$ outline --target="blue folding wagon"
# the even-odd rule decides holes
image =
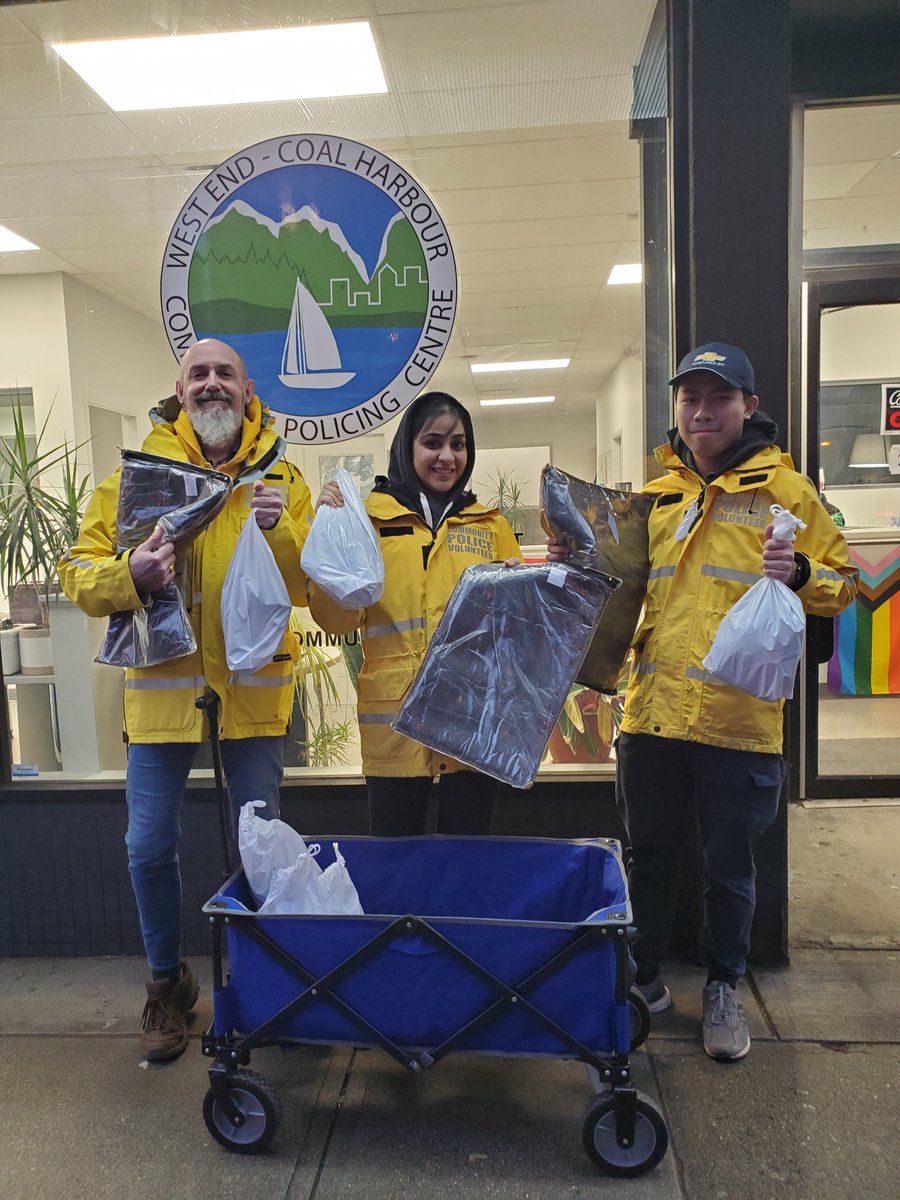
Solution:
[[[395,839],[340,837],[340,846],[366,915],[362,916],[259,916],[242,871],[236,871],[204,907],[213,934],[214,1022],[203,1040],[203,1052],[212,1059],[203,1115],[212,1136],[228,1149],[247,1154],[264,1148],[276,1133],[281,1109],[273,1087],[247,1067],[253,1049],[270,1044],[317,1043],[380,1047],[413,1072],[423,1071],[452,1051],[570,1058],[584,1061],[597,1089],[586,1110],[582,1130],[583,1148],[598,1167],[617,1176],[636,1176],[655,1166],[667,1151],[666,1123],[654,1103],[634,1089],[628,1054],[648,1036],[650,1019],[645,1002],[631,986],[634,968],[627,948],[631,913],[619,844],[612,839],[572,840],[433,836]],[[331,839],[322,838],[318,860],[324,869],[333,859]]]

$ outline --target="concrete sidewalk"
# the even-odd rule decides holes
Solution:
[[[666,970],[676,1007],[656,1018],[650,1041],[632,1058],[637,1084],[661,1105],[670,1130],[670,1151],[658,1168],[637,1180],[612,1180],[597,1172],[581,1149],[581,1116],[590,1091],[583,1066],[555,1060],[450,1057],[422,1075],[412,1075],[381,1052],[331,1048],[271,1048],[255,1052],[250,1066],[278,1089],[285,1117],[271,1149],[247,1158],[223,1151],[208,1135],[201,1111],[209,1080],[198,1040],[211,1015],[209,961],[194,962],[204,985],[187,1054],[170,1065],[141,1064],[138,1037],[144,966],[138,959],[0,960],[0,1195],[5,1200],[159,1200],[168,1196],[190,1200],[443,1200],[628,1196],[636,1200],[851,1200],[895,1200],[900,1190],[894,1152],[900,1109],[900,973],[900,893],[893,864],[900,826],[900,808],[796,809],[791,816],[794,949],[788,970],[753,973],[743,992],[755,1045],[746,1060],[718,1065],[704,1055],[698,1038],[702,973],[677,963]]]

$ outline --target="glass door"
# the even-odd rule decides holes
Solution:
[[[805,795],[811,797],[886,797],[900,795],[900,276],[834,279],[835,271],[824,270],[808,274],[808,460],[811,477],[818,477],[824,503],[843,530],[860,577],[857,600],[834,621],[832,654],[827,654],[829,632],[826,628],[825,653],[814,654],[812,637],[807,657]]]

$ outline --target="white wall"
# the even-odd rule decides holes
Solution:
[[[644,483],[645,455],[643,444],[643,365],[640,357],[622,357],[599,388],[597,403],[597,459],[602,464],[604,453],[612,448],[614,437],[621,432],[622,444],[622,473],[618,480],[605,480],[610,484],[621,481],[630,481],[634,490],[638,490]]]
[[[138,442],[151,430],[147,412],[154,404],[173,393],[179,368],[160,325],[71,276],[64,276],[62,282],[75,424],[80,442],[90,437],[89,404],[135,419]]]
[[[66,440],[71,444],[88,443],[91,435],[89,413],[90,403],[135,419],[141,438],[150,429],[146,411],[157,401],[172,393],[178,367],[160,326],[73,277],[56,273],[0,277],[0,388],[29,387],[33,390],[37,432],[47,422],[43,445],[53,447]],[[87,464],[91,455],[87,444],[78,459]]]
[[[821,337],[820,377],[823,382],[874,380],[890,380],[900,374],[900,304],[856,306],[823,314]]]
[[[54,447],[67,438],[71,445],[76,439],[76,429],[72,411],[71,377],[66,335],[64,303],[61,277],[58,273],[0,277],[0,388],[29,388],[33,390],[36,431],[40,431],[46,419],[45,444]]]

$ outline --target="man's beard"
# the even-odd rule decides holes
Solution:
[[[218,404],[206,407],[204,403],[207,393],[203,393],[202,397],[197,397],[188,414],[189,421],[202,446],[215,451],[228,450],[235,440],[242,426],[243,415],[228,407]]]

